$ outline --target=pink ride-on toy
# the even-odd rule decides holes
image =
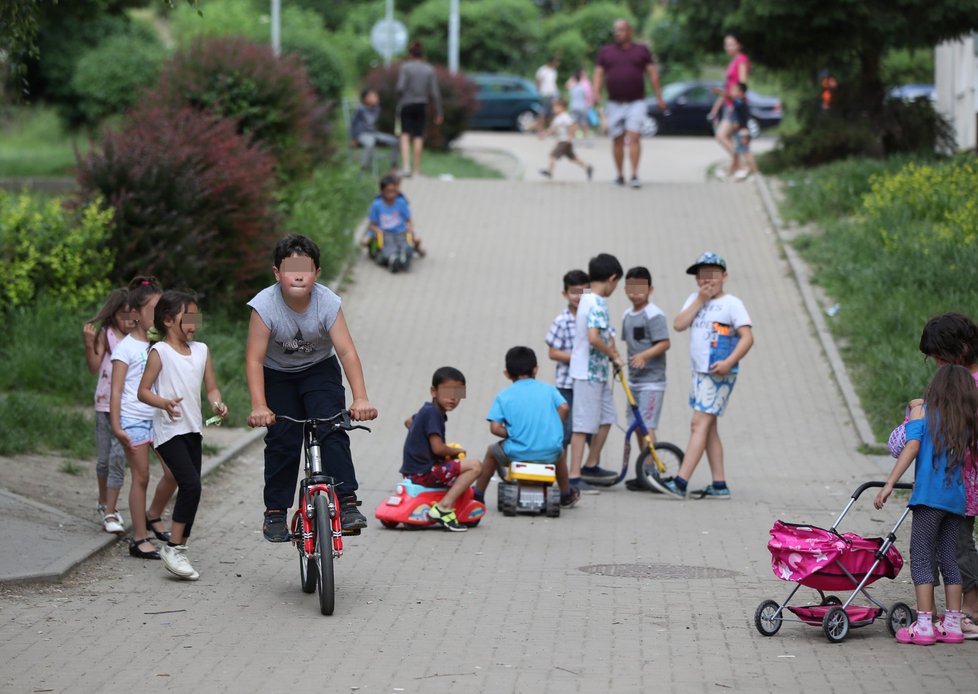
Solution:
[[[436,525],[436,522],[428,517],[427,512],[429,508],[443,497],[448,489],[443,487],[425,487],[416,483],[405,477],[396,486],[393,494],[380,503],[375,511],[375,516],[385,528],[396,528],[399,524],[418,527]],[[484,504],[476,501],[471,487],[463,492],[455,504],[455,512],[459,522],[469,527],[476,527],[483,517],[486,509]]]

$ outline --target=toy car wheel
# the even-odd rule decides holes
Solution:
[[[674,444],[663,442],[657,442],[654,447],[657,455],[665,466],[666,470],[664,474],[659,472],[648,450],[642,450],[635,464],[635,474],[640,483],[648,490],[657,493],[664,493],[664,484],[673,478],[679,472],[684,456],[684,451]]]
[[[477,520],[465,522],[462,524],[469,528],[473,528],[479,525],[481,519]]]
[[[766,600],[759,605],[755,612],[754,620],[756,627],[760,634],[770,637],[774,635],[780,630],[782,623],[782,618],[779,604],[775,601],[771,600]]]
[[[887,621],[887,627],[890,635],[895,637],[898,630],[904,627],[908,627],[915,621],[916,617],[915,613],[907,604],[900,602],[896,602],[889,609]]]
[[[517,485],[513,484],[504,484],[499,485],[500,505],[500,510],[504,516],[515,516],[517,512],[517,507],[519,490]]]
[[[380,522],[384,528],[391,529],[398,528],[396,527],[400,524],[396,521],[382,520]]]
[[[825,615],[823,619],[823,631],[827,639],[833,643],[839,643],[843,641],[848,634],[850,624],[848,615],[842,606],[833,606]]]
[[[560,491],[559,487],[555,485],[552,485],[546,489],[546,500],[545,513],[547,517],[555,518],[560,516]]]

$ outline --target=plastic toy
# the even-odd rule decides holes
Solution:
[[[552,463],[539,463],[514,461],[508,467],[500,464],[498,470],[501,481],[498,487],[498,509],[506,516],[514,516],[518,513],[544,513],[549,517],[560,517],[560,491],[556,483],[556,465]]]
[[[427,516],[428,509],[446,494],[447,488],[425,487],[415,483],[408,478],[404,478],[396,486],[394,492],[378,505],[375,511],[375,516],[385,528],[395,529],[400,524],[407,526],[432,526],[437,524]],[[485,505],[475,500],[471,487],[464,491],[455,504],[455,512],[459,522],[469,527],[475,527],[482,520],[486,509]]]

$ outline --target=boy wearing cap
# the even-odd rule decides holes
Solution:
[[[742,300],[724,292],[723,285],[727,278],[726,263],[717,253],[705,252],[686,270],[687,274],[695,275],[699,290],[690,295],[674,321],[674,329],[680,332],[690,329],[690,351],[692,379],[689,403],[693,411],[690,437],[679,474],[665,485],[675,498],[686,498],[688,482],[705,449],[712,474],[713,483],[697,493],[697,498],[730,499],[730,492],[725,481],[722,446],[717,429],[717,419],[724,411],[735,384],[740,361],[750,349],[753,343],[751,320]]]

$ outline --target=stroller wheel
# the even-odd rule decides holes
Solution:
[[[900,602],[896,602],[890,607],[887,620],[887,627],[890,635],[895,637],[898,630],[904,627],[908,627],[915,621],[916,617],[913,611],[907,604]]]
[[[755,625],[760,634],[770,637],[776,634],[782,626],[782,619],[780,606],[776,601],[770,600],[766,600],[760,604],[755,612]]]
[[[849,618],[844,608],[840,606],[833,606],[825,615],[823,619],[823,631],[827,639],[833,643],[839,643],[843,641],[848,634],[849,628]]]

